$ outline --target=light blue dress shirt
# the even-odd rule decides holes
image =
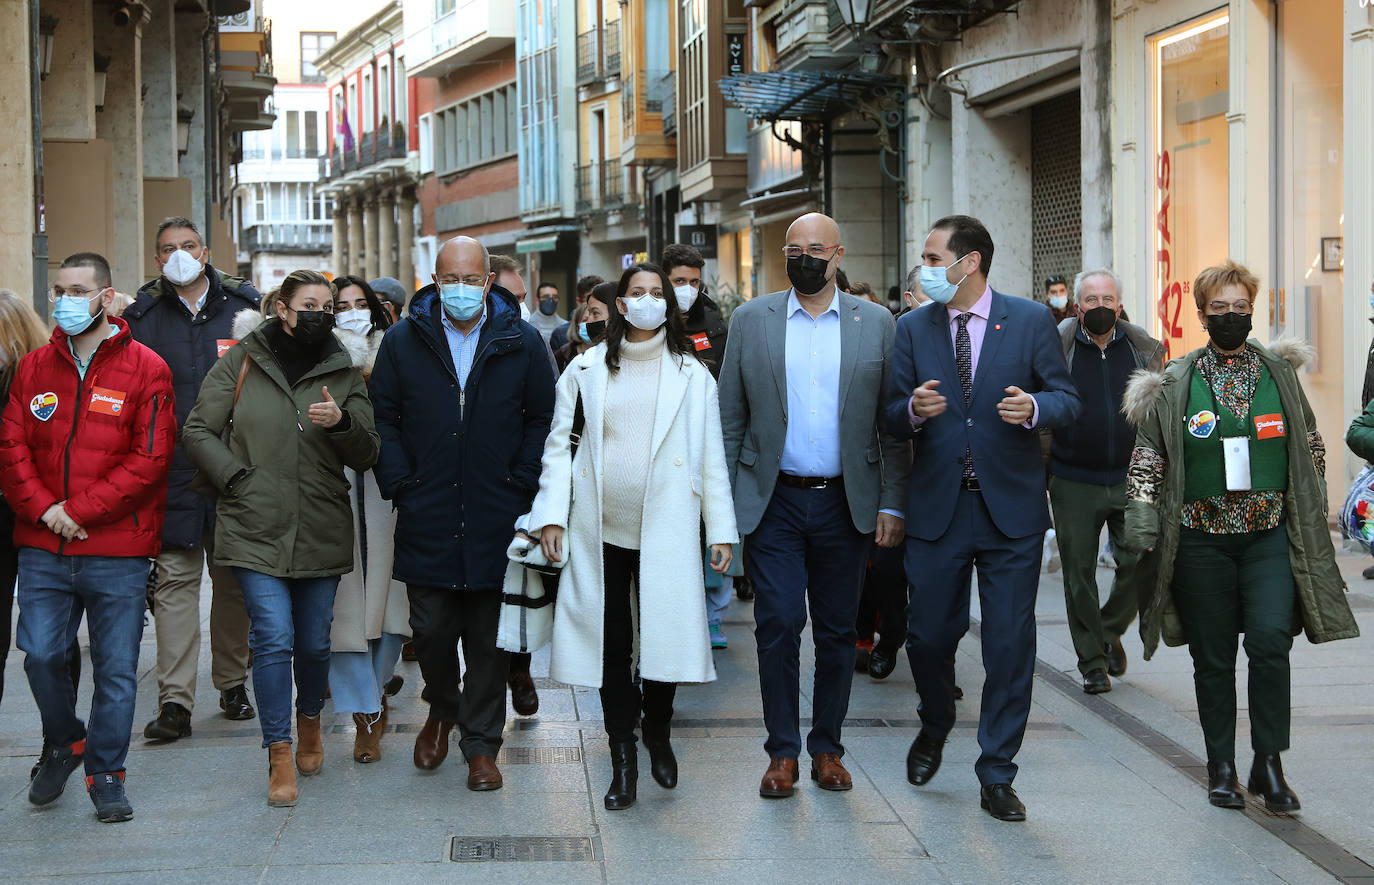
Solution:
[[[478,321],[466,335],[458,328],[441,306],[442,322],[460,387],[465,389],[475,357],[480,336],[486,317],[485,305]]]
[[[787,474],[810,477],[836,477],[842,474],[839,394],[841,362],[841,336],[838,291],[824,312],[814,319],[801,305],[794,291],[788,291],[785,353],[788,418],[780,469]]]

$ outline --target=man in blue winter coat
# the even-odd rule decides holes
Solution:
[[[444,244],[437,258],[433,284],[413,296],[407,317],[386,332],[369,385],[383,450],[375,469],[382,495],[397,506],[393,578],[406,583],[415,650],[425,683],[422,697],[431,709],[414,747],[414,764],[421,769],[435,770],[448,755],[448,734],[456,724],[468,770],[467,787],[475,791],[500,789],[503,780],[495,762],[504,729],[508,654],[495,646],[506,558],[516,518],[528,511],[538,487],[542,452],[554,409],[554,374],[542,336],[492,290],[495,278],[487,251],[477,240],[460,236]],[[460,678],[456,647],[461,640],[466,673]]]

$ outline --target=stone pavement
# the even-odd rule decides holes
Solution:
[[[1127,637],[1130,669],[1110,694],[1088,698],[1079,690],[1057,574],[1045,574],[1038,601],[1040,666],[1017,787],[1030,812],[1027,824],[999,823],[980,810],[973,761],[981,670],[977,630],[960,646],[959,681],[967,693],[938,778],[920,790],[904,780],[904,754],[917,729],[914,695],[904,653],[893,676],[882,683],[857,675],[845,740],[855,789],[827,794],[804,780],[794,800],[764,801],[755,791],[766,764],[748,603],[733,602],[725,626],[732,646],[716,653],[719,682],[680,689],[674,742],[683,775],[676,791],[661,791],[644,772],[636,807],[611,814],[600,803],[610,774],[597,693],[540,680],[541,708],[537,717],[511,719],[502,756],[505,789],[479,794],[466,791],[458,752],[436,773],[420,773],[410,763],[413,736],[425,718],[416,666],[407,663],[381,762],[362,766],[351,761],[352,724],[333,713],[322,776],[301,780],[301,802],[293,810],[266,807],[266,760],[256,722],[230,723],[219,717],[204,644],[194,737],[164,746],[149,745],[140,735],[156,704],[152,629],[145,631],[136,736],[128,763],[134,822],[97,824],[77,775],[56,805],[36,811],[25,800],[27,773],[40,744],[39,726],[17,651],[10,654],[0,723],[0,878],[11,883],[253,883],[527,882],[556,877],[562,885],[583,883],[734,882],[1318,882],[1374,876],[1374,826],[1360,814],[1374,771],[1368,735],[1374,719],[1374,658],[1368,638],[1314,647],[1299,638],[1293,656],[1294,745],[1284,764],[1305,808],[1296,820],[1277,819],[1252,803],[1243,813],[1214,809],[1196,780],[1202,749],[1186,649],[1161,649],[1152,662],[1141,662],[1139,640]],[[1374,585],[1358,575],[1368,558],[1342,556],[1362,630],[1374,632]],[[454,861],[455,852],[546,859]],[[1238,764],[1248,769],[1247,739],[1240,734]],[[534,844],[492,840],[504,836],[545,837]],[[547,652],[535,657],[535,675],[547,673]],[[89,708],[89,663],[79,704]]]

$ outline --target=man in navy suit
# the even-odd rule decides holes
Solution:
[[[1036,302],[995,292],[986,282],[993,258],[993,241],[981,222],[965,215],[940,219],[927,236],[922,255],[921,288],[932,300],[902,317],[897,326],[886,400],[889,433],[914,440],[914,460],[906,500],[906,570],[912,587],[907,649],[920,701],[921,730],[907,755],[908,780],[917,786],[927,783],[939,768],[944,742],[955,721],[954,657],[959,642],[968,629],[972,571],[978,568],[985,678],[978,736],[981,754],[974,767],[981,783],[981,806],[999,820],[1024,821],[1026,811],[1011,785],[1029,713],[1035,649],[1034,611],[1043,534],[1050,525],[1043,462],[1037,428],[1056,428],[1075,420],[1081,405],[1065,362],[1051,311]]]

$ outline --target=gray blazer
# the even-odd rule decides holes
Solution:
[[[729,469],[740,535],[756,530],[775,488],[784,446],[787,409],[785,352],[788,290],[756,298],[738,307],[732,314],[727,347],[719,380],[719,397],[726,462]],[[911,445],[883,433],[882,395],[888,374],[895,324],[887,309],[840,292],[841,331],[840,424],[842,469],[851,518],[858,532],[872,533],[880,509],[902,510],[905,499],[906,483],[911,464]]]

